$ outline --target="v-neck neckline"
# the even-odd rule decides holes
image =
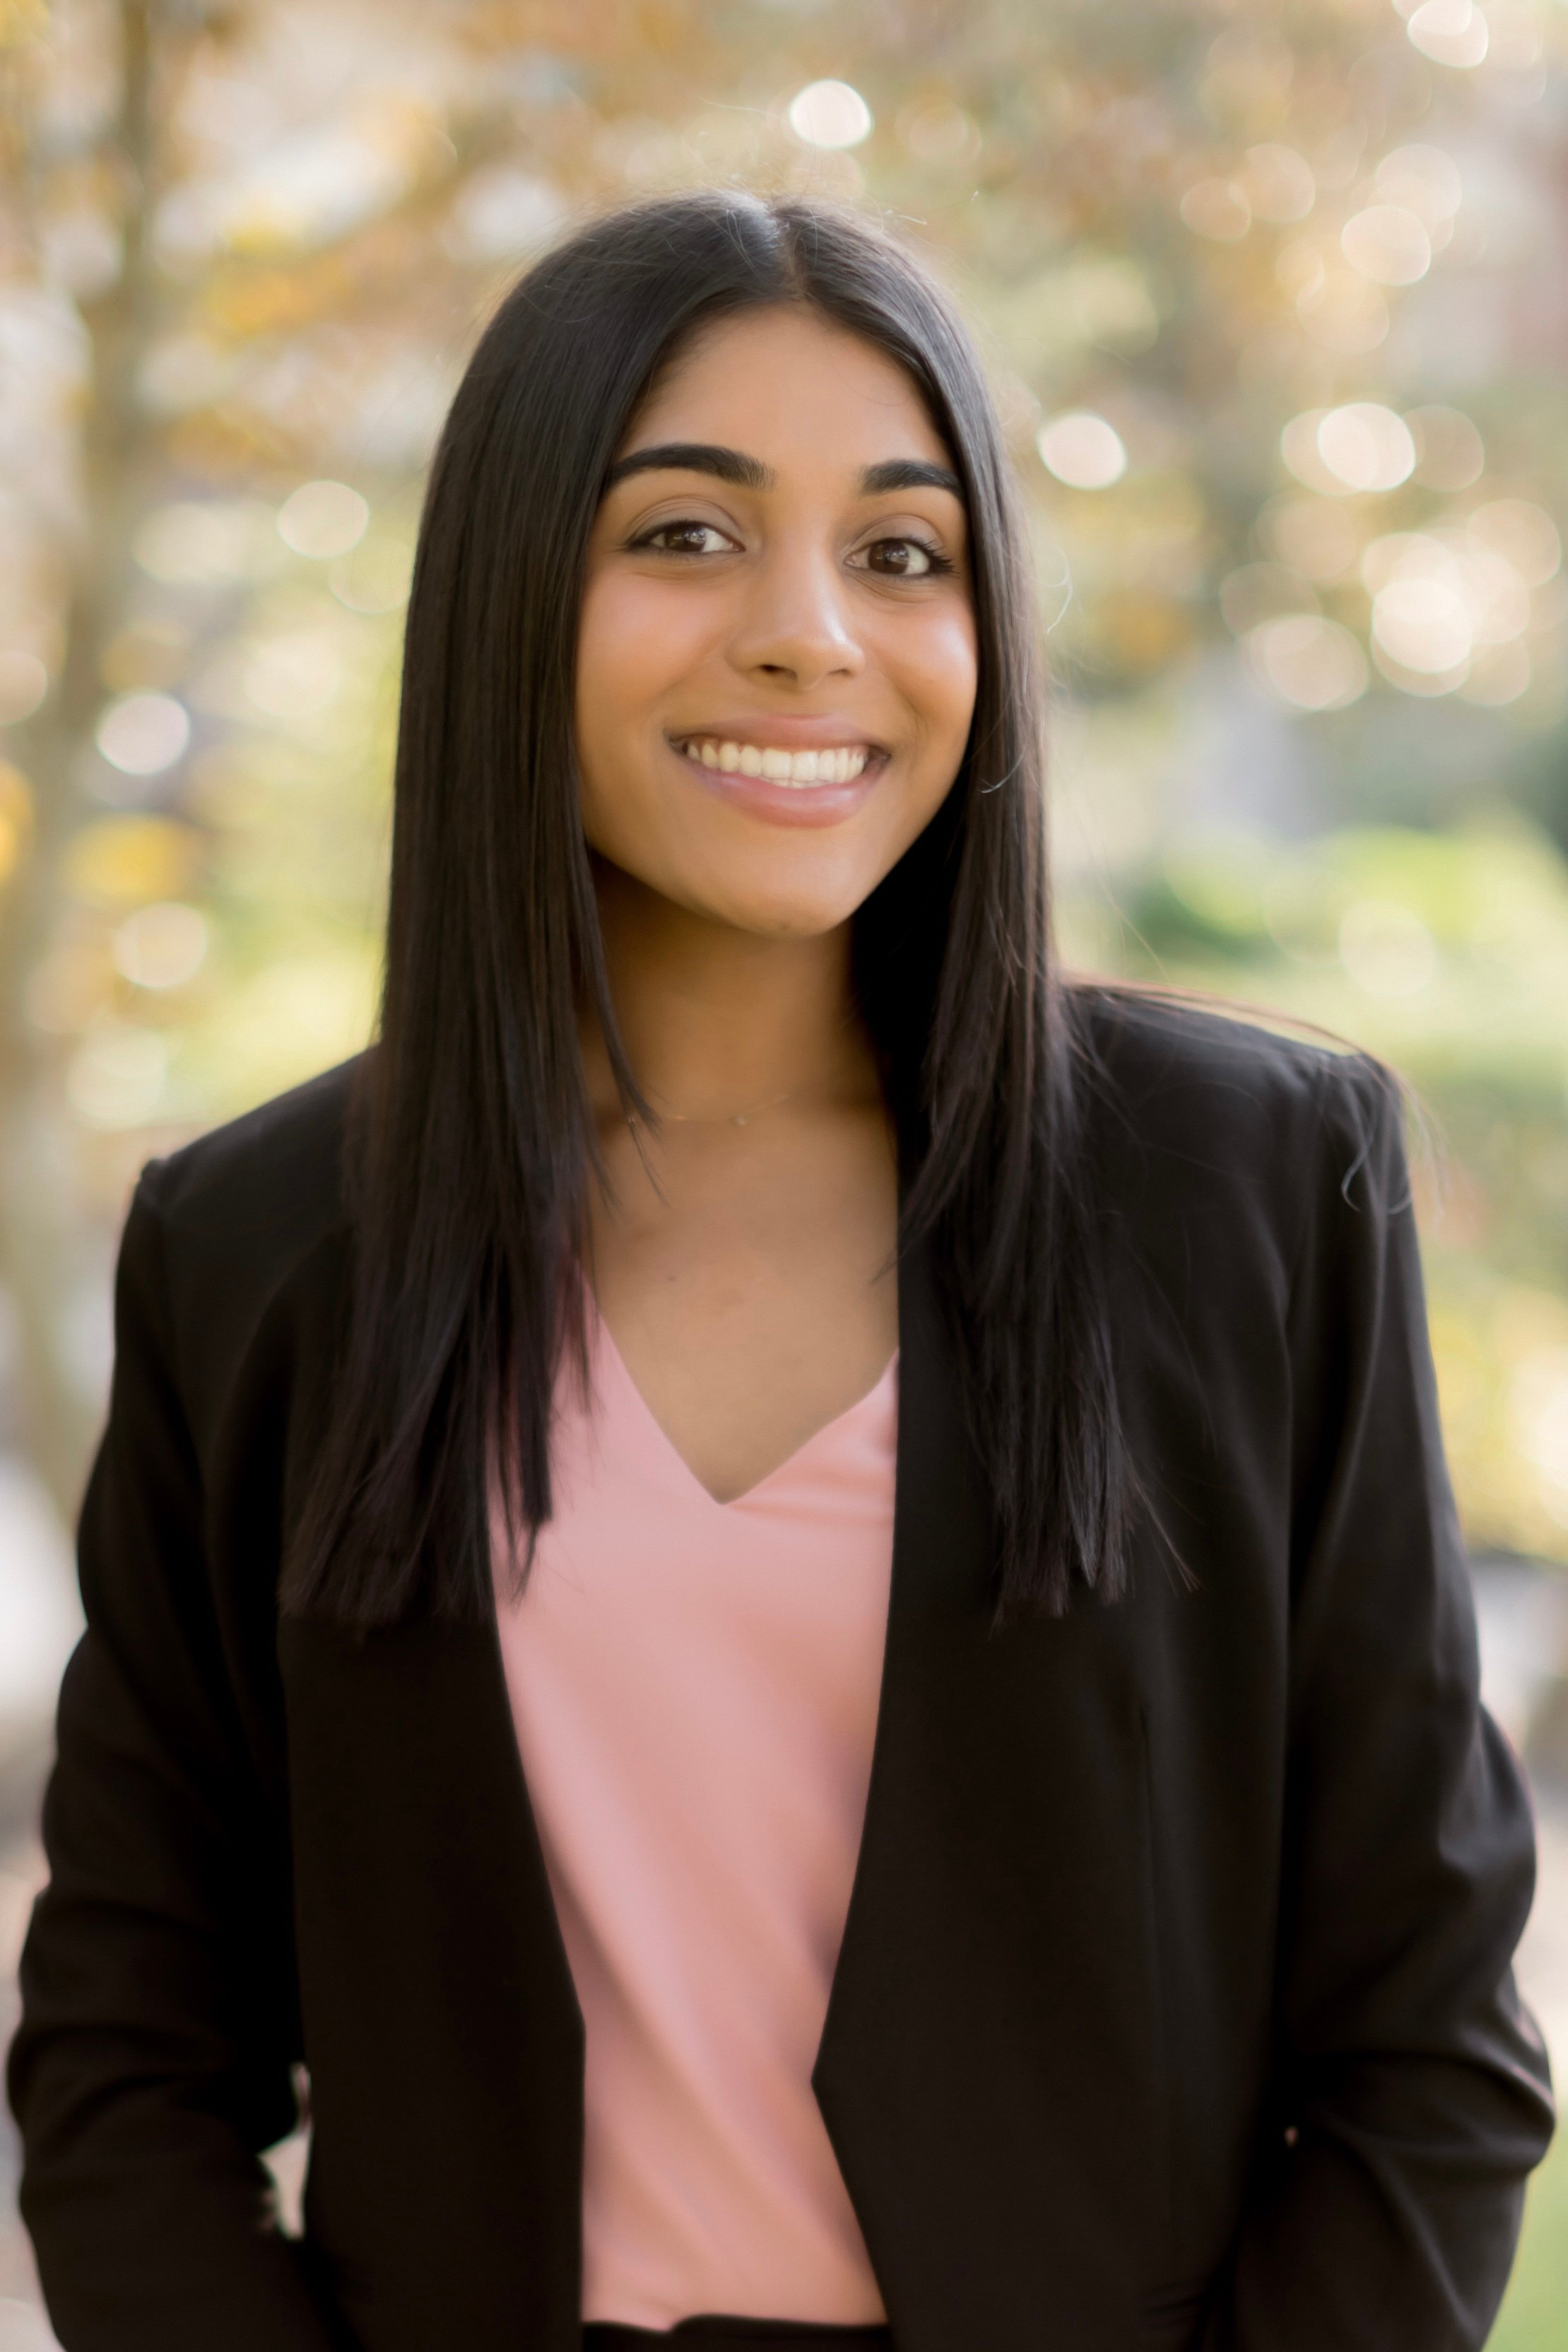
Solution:
[[[587,1305],[594,1326],[594,1351],[601,1360],[609,1363],[630,1398],[638,1415],[655,1437],[661,1451],[675,1467],[683,1479],[712,1509],[729,1513],[755,1500],[768,1488],[800,1465],[805,1456],[869,1407],[895,1376],[900,1352],[896,1347],[873,1383],[841,1412],[819,1425],[795,1449],[747,1487],[730,1498],[718,1498],[696,1474],[643,1395],[595,1297],[590,1290]]]

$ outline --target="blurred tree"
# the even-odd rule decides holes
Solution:
[[[0,711],[27,718],[28,764],[41,790],[8,764],[16,834],[26,811],[28,856],[15,840],[0,950],[6,1015],[3,1044],[6,1142],[0,1166],[0,1271],[13,1305],[31,1384],[29,1431],[42,1469],[58,1496],[73,1499],[97,1402],[89,1383],[70,1376],[70,1264],[78,1235],[73,1187],[59,1185],[61,1150],[25,1009],[26,986],[57,922],[57,875],[83,814],[75,779],[100,704],[103,655],[122,614],[131,577],[131,533],[147,486],[143,436],[132,393],[150,331],[156,287],[146,245],[147,189],[152,161],[148,7],[130,0],[115,16],[100,15],[101,54],[80,64],[76,89],[54,88],[42,58],[16,56],[30,31],[45,32],[42,9],[12,9],[8,142],[17,198],[10,239],[33,259],[42,281],[7,307],[11,368],[45,357],[45,383],[60,404],[13,444],[12,503],[30,522],[11,590],[9,672],[0,671]],[[34,715],[28,662],[47,669],[51,654],[57,679]],[[37,444],[50,428],[71,436],[70,462],[50,464]],[[67,286],[51,284],[50,256],[66,265]],[[44,457],[42,486],[27,474]],[[68,509],[60,491],[74,474]]]

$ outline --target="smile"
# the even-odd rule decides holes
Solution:
[[[802,751],[701,736],[685,739],[678,747],[686,758],[714,772],[758,777],[789,787],[849,783],[860,776],[874,754],[873,747],[864,742]]]

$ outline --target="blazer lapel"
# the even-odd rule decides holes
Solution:
[[[894,1572],[882,1695],[862,1845],[813,2084],[880,2280],[899,2352],[948,2352],[962,2343],[1003,2352],[1103,2352],[1140,2339],[1130,2246],[1145,2245],[1156,2278],[1166,2234],[1145,1736],[1139,1685],[1116,1612],[1082,1601],[1067,1618],[990,1634],[988,1618],[993,1535],[927,1255],[916,1250],[900,1269],[901,1382]]]

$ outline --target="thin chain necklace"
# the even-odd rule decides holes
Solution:
[[[749,1106],[740,1111],[719,1114],[684,1114],[666,1108],[659,1116],[671,1123],[712,1124],[727,1123],[743,1129],[758,1115],[790,1100],[803,1091],[807,1081],[776,1097]],[[625,1124],[633,1128],[642,1123],[633,1110],[624,1113]]]

